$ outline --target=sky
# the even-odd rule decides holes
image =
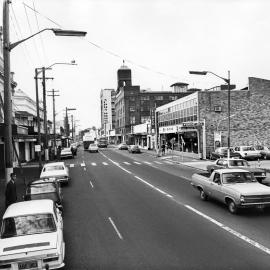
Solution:
[[[269,68],[270,58],[269,44],[270,22],[270,1],[266,0],[78,0],[13,0],[10,6],[10,38],[12,43],[29,36],[45,28],[56,28],[87,31],[85,38],[55,36],[52,31],[46,31],[22,43],[11,51],[11,70],[15,72],[14,78],[18,87],[35,100],[35,89],[34,74],[35,68],[47,67],[55,63],[69,63],[74,59],[78,65],[54,65],[52,70],[46,70],[46,76],[55,78],[46,82],[47,90],[59,90],[60,97],[56,97],[56,106],[57,120],[63,119],[65,108],[77,108],[72,113],[77,121],[78,130],[94,126],[100,127],[100,89],[117,88],[117,70],[122,64],[122,60],[132,71],[132,85],[140,85],[142,89],[150,89],[156,91],[171,90],[170,85],[176,82],[186,82],[191,87],[204,89],[223,84],[222,80],[210,74],[203,76],[190,75],[188,70],[204,70],[211,71],[226,79],[230,70],[231,82],[239,89],[247,86],[249,77],[258,77],[270,80]],[[52,98],[47,97],[48,118],[52,120]],[[40,96],[42,96],[41,85],[39,85]]]

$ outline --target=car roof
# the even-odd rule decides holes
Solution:
[[[46,178],[42,179],[34,180],[27,185],[33,185],[46,184],[50,183],[54,184],[58,183],[54,180],[48,179],[49,178]]]
[[[63,162],[54,162],[52,163],[48,163],[43,166],[44,167],[54,166],[61,165],[65,166],[65,163]]]
[[[5,218],[17,216],[28,215],[34,214],[49,213],[53,213],[54,203],[52,200],[48,199],[43,199],[41,200],[37,200],[25,201],[12,204],[8,207],[3,217],[3,219]]]
[[[238,160],[243,161],[247,161],[245,159],[237,158],[229,158],[229,161],[233,161],[231,160],[236,161],[240,161]],[[228,158],[219,158],[221,159],[217,159],[220,160],[228,160]]]
[[[236,172],[250,172],[248,170],[242,169],[233,169],[229,168],[231,169],[221,169],[215,170],[218,172],[222,174],[222,173],[231,172],[231,173]]]

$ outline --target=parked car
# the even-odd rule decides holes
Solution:
[[[206,200],[210,197],[224,203],[228,206],[228,210],[233,214],[237,213],[239,208],[249,208],[253,207],[262,208],[270,206],[270,187],[261,184],[257,182],[257,181],[252,173],[243,169],[220,169],[212,172],[209,178],[209,173],[197,173],[193,174],[191,182],[192,186],[200,192],[200,196],[202,200]]]
[[[266,171],[265,169],[257,168],[252,168],[247,161],[243,159],[232,158],[228,159],[226,158],[222,158],[213,162],[213,164],[207,166],[207,171],[211,173],[215,170],[219,169],[230,168],[237,169],[237,168],[241,169],[241,168],[253,173],[257,181],[261,183],[266,177]]]
[[[59,210],[63,211],[63,197],[59,183],[53,178],[52,179],[48,179],[44,179],[34,180],[28,184],[25,192],[24,199],[25,201],[32,200],[49,199],[53,200],[55,204],[58,208]]]
[[[73,158],[74,156],[72,152],[71,148],[64,148],[61,150],[60,157],[61,159],[68,158]]]
[[[98,145],[96,144],[90,144],[88,148],[89,152],[98,152],[99,150],[98,149]]]
[[[141,153],[141,151],[138,145],[131,145],[127,147],[129,148],[128,149],[129,153]]]
[[[65,164],[64,162],[57,162],[53,163],[48,163],[43,166],[40,176],[40,179],[49,178],[55,178],[58,182],[68,184],[70,179],[69,173],[69,169]]]
[[[256,159],[261,158],[261,154],[259,150],[257,150],[252,146],[238,146],[234,148],[234,151],[240,154],[241,156],[241,158],[248,159]]]
[[[9,206],[5,212],[2,220],[0,246],[0,269],[56,269],[64,267],[65,244],[63,237],[63,221],[61,213],[55,206],[52,200],[34,200],[15,203]]]
[[[265,146],[263,146],[257,145],[259,146],[255,146],[255,149],[259,151],[260,151],[261,157],[261,158],[265,159],[269,159],[270,157],[270,151],[269,147]]]
[[[215,151],[210,154],[210,158],[211,160],[226,157],[228,156],[228,148],[226,147],[219,147],[215,149]],[[240,154],[235,152],[233,148],[230,148],[230,157],[242,158]]]
[[[121,150],[128,150],[128,145],[126,143],[122,143],[118,145],[118,149]]]

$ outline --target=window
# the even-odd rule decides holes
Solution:
[[[155,100],[163,100],[163,96],[155,96]]]
[[[148,96],[141,96],[141,101],[151,100],[150,99],[150,97]]]
[[[149,121],[150,121],[150,116],[142,116],[141,119],[141,123],[145,123]]]
[[[135,116],[130,116],[130,124],[135,124]]]
[[[135,106],[130,106],[129,111],[131,112],[135,112]]]

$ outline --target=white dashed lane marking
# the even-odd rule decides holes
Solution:
[[[81,163],[81,167],[85,167],[86,166],[85,163]]]
[[[151,165],[151,163],[146,161],[143,162],[146,164]]]
[[[106,166],[107,165],[109,164],[105,162],[102,162],[102,164]]]
[[[164,164],[158,161],[153,161],[158,164]]]
[[[93,162],[94,163],[91,163],[92,166],[96,166],[97,164]]]
[[[128,162],[122,162],[127,165],[132,165]]]
[[[141,163],[134,161],[135,164],[141,165]]]

